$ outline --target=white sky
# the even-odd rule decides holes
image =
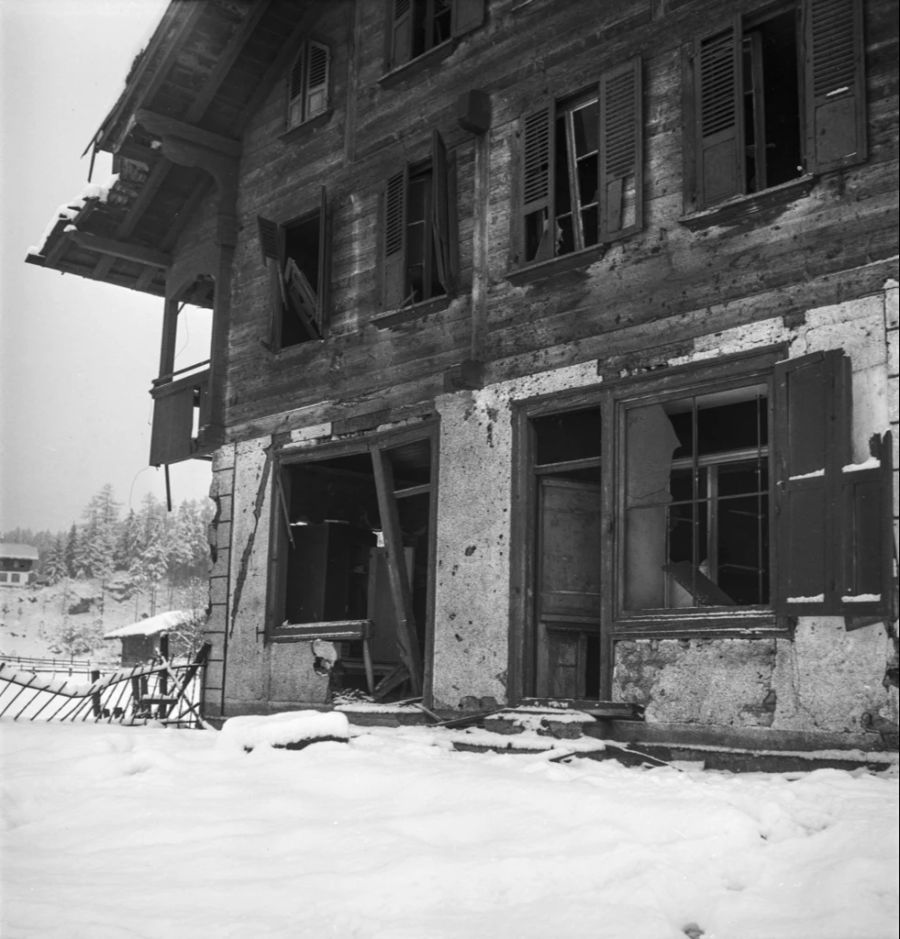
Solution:
[[[0,0],[0,367],[0,531],[18,526],[56,531],[80,520],[81,509],[104,484],[111,483],[124,508],[137,508],[147,491],[165,500],[164,472],[148,466],[151,408],[148,391],[157,372],[163,303],[159,298],[23,263],[29,247],[38,243],[58,207],[78,196],[87,181],[89,157],[80,155],[121,92],[133,58],[148,41],[169,0]],[[173,503],[206,495],[209,483],[209,465],[198,460],[171,467]],[[198,349],[186,347],[177,361],[182,366],[208,357],[208,341]],[[109,155],[99,155],[92,181],[103,183],[110,175]]]

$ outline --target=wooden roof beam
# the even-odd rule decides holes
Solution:
[[[165,269],[171,265],[171,255],[153,249],[127,242],[78,231],[68,231],[66,237],[80,247],[97,253],[127,260],[153,267]]]

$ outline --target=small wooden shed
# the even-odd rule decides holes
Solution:
[[[173,610],[143,618],[134,623],[112,630],[104,635],[103,639],[122,639],[121,666],[131,666],[144,663],[154,659],[161,653],[166,657],[180,654],[186,650],[186,644],[179,637],[177,642],[169,643],[170,636],[179,634],[182,629],[194,620],[196,614],[191,611]]]

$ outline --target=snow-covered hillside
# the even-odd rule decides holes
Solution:
[[[348,743],[321,742],[295,752],[257,744],[247,753],[246,725],[237,733],[96,725],[13,724],[0,720],[3,765],[2,906],[0,933],[10,939],[203,939],[283,937],[287,939],[686,939],[889,939],[898,935],[898,776],[828,770],[792,775],[736,775],[685,768],[628,769],[613,761],[550,763],[546,755],[518,756],[453,752],[445,730],[356,728]]]

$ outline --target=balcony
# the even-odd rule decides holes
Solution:
[[[172,464],[193,458],[208,458],[212,447],[204,443],[202,431],[209,423],[209,359],[154,380],[150,393],[154,401],[150,456],[150,464],[155,466]]]

